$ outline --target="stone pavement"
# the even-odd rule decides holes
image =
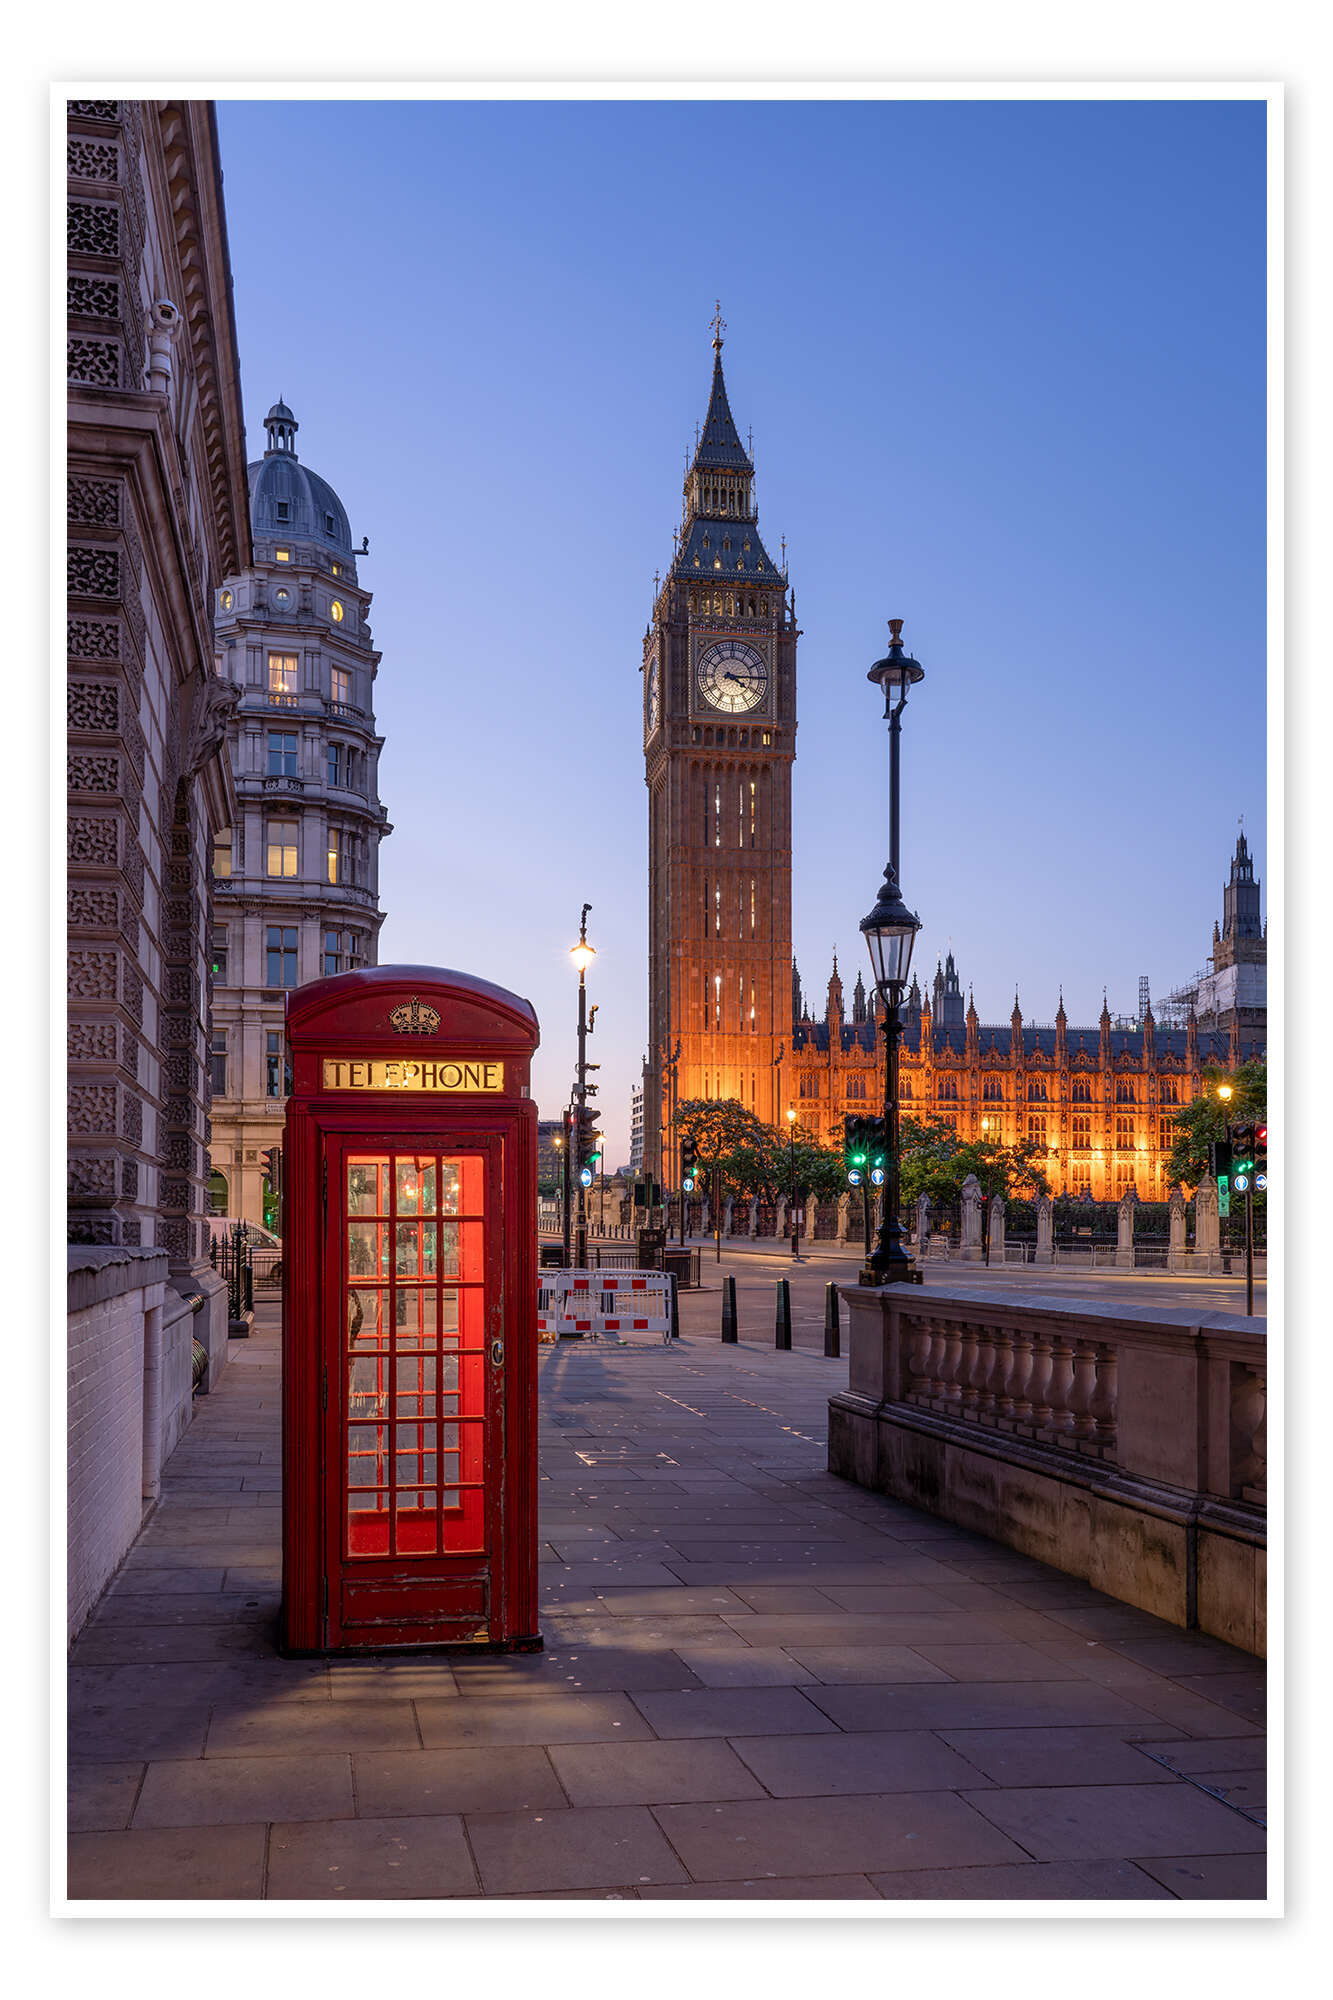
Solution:
[[[827,1396],[846,1381],[846,1363],[754,1344],[722,1349],[712,1328],[716,1300],[687,1300],[681,1343],[542,1349],[543,1655],[284,1661],[273,1648],[279,1592],[279,1356],[275,1311],[265,1308],[169,1463],[161,1503],[71,1653],[69,1896],[80,1899],[839,1899],[1250,1899],[1264,1896],[1263,1663],[1206,1637],[1183,1633],[1014,1552],[832,1477],[824,1470]]]

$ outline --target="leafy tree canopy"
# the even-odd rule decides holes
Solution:
[[[1175,1112],[1172,1119],[1175,1137],[1167,1165],[1168,1180],[1192,1191],[1207,1173],[1208,1142],[1224,1138],[1228,1123],[1267,1121],[1266,1059],[1252,1059],[1232,1071],[1216,1065],[1204,1069],[1202,1094]],[[1233,1094],[1229,1104],[1218,1097],[1217,1090],[1221,1084],[1230,1084]]]
[[[932,1203],[952,1203],[960,1198],[963,1184],[970,1174],[975,1176],[987,1201],[997,1193],[1007,1197],[1050,1193],[1043,1146],[1021,1142],[1008,1147],[989,1141],[960,1141],[955,1130],[940,1118],[902,1118],[900,1129],[900,1186],[903,1205],[912,1207],[924,1193]]]
[[[770,1203],[790,1194],[793,1184],[798,1194],[827,1200],[845,1189],[845,1172],[840,1154],[825,1148],[807,1134],[767,1126],[737,1100],[686,1100],[677,1107],[673,1123],[678,1134],[693,1139],[700,1165],[720,1172],[725,1192],[741,1198],[757,1197]]]

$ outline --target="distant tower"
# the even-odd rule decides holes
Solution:
[[[1148,975],[1139,975],[1138,986],[1138,1021],[1141,1026],[1151,1007]]]
[[[730,412],[721,361],[723,321],[715,319],[712,384],[707,414],[685,478],[683,521],[668,574],[659,589],[643,645],[643,738],[649,802],[649,1046],[645,1072],[645,1164],[657,1172],[662,1155],[664,1065],[679,1042],[678,1098],[736,1099],[768,1125],[783,1115],[778,1053],[791,1043],[791,1014],[798,1000],[791,945],[791,768],[795,753],[797,626],[784,575],[759,537],[752,462]]]

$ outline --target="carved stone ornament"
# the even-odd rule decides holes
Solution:
[[[393,1010],[389,1017],[390,1026],[396,1033],[414,1035],[435,1035],[440,1029],[441,1017],[435,1009],[422,1003],[415,995],[409,1002]]]
[[[192,776],[198,773],[218,751],[225,738],[228,724],[241,698],[242,691],[239,686],[216,676],[211,676],[197,704],[192,722],[186,764],[187,773]]]

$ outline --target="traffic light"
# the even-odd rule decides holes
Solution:
[[[596,1115],[591,1107],[585,1105],[575,1109],[573,1116],[574,1124],[573,1142],[575,1147],[575,1164],[580,1169],[589,1166],[595,1166],[600,1158],[600,1136],[595,1128]]]
[[[1229,1184],[1233,1168],[1233,1151],[1231,1141],[1224,1139],[1209,1141],[1208,1148],[1208,1175],[1217,1180],[1220,1186]]]
[[[866,1131],[867,1121],[862,1117],[846,1116],[844,1122],[844,1159],[849,1170],[863,1170],[868,1161],[868,1141]]]
[[[1242,1173],[1248,1175],[1254,1171],[1256,1127],[1250,1123],[1232,1125],[1230,1135],[1233,1176]]]
[[[282,1150],[279,1146],[262,1151],[260,1156],[263,1168],[264,1177],[272,1193],[276,1196],[280,1196],[282,1191]]]
[[[883,1116],[864,1120],[864,1125],[868,1162],[871,1169],[883,1169],[887,1156],[887,1143]]]
[[[680,1148],[680,1164],[682,1180],[695,1177],[697,1153],[696,1143],[693,1137],[686,1135],[681,1137]]]

